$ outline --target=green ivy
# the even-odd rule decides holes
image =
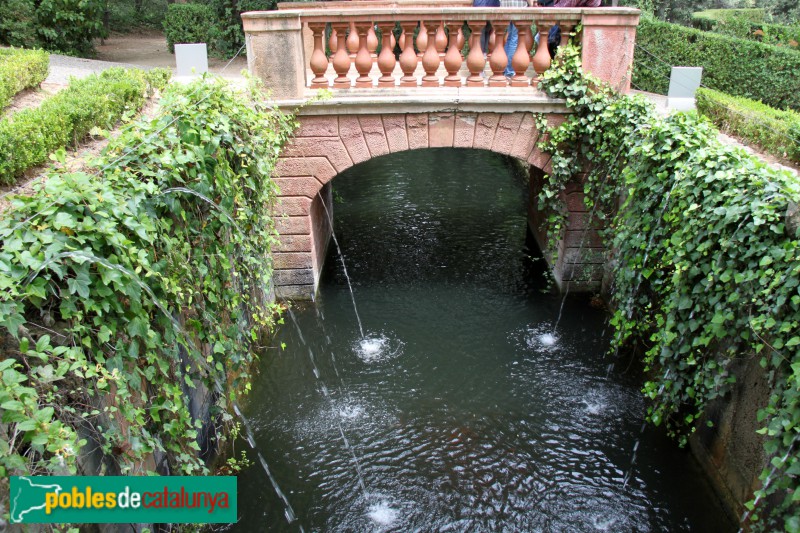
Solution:
[[[763,487],[754,493],[746,519],[751,530],[797,530],[800,504],[800,328],[800,234],[788,232],[784,221],[789,205],[800,200],[800,185],[791,173],[775,171],[741,150],[721,145],[714,126],[693,114],[676,114],[664,119],[656,117],[649,106],[638,99],[617,95],[580,71],[579,51],[569,48],[562,51],[541,84],[548,95],[565,99],[574,112],[560,127],[548,132],[542,148],[553,153],[553,170],[544,185],[545,197],[554,199],[576,172],[589,169],[584,189],[589,209],[600,201],[598,212],[611,213],[606,247],[613,252],[614,351],[635,341],[644,348],[644,363],[649,377],[642,390],[649,400],[648,421],[663,426],[683,444],[700,421],[709,402],[728,393],[736,377],[728,371],[733,358],[758,357],[773,389],[767,404],[759,409],[765,455],[771,460],[761,475]]]
[[[198,453],[198,432],[203,423],[190,415],[185,396],[190,389],[202,386],[211,391],[212,421],[230,423],[229,403],[249,388],[249,372],[259,338],[274,325],[277,309],[269,296],[272,269],[268,257],[276,236],[271,215],[277,188],[269,177],[281,148],[296,124],[293,119],[266,105],[262,93],[239,94],[218,79],[206,78],[188,85],[171,85],[165,92],[159,118],[132,124],[113,140],[97,164],[97,175],[78,173],[53,175],[30,196],[16,198],[9,213],[0,220],[0,330],[6,334],[6,359],[0,362],[0,426],[9,438],[0,438],[0,474],[76,472],[76,456],[88,441],[100,446],[110,474],[139,470],[188,474],[207,471]],[[155,453],[165,458],[166,465],[146,462]]]

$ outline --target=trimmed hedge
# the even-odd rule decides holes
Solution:
[[[26,50],[10,48],[0,48],[0,109],[5,108],[16,94],[24,89],[37,86],[46,79],[49,71],[49,53],[39,50]]]
[[[207,5],[187,3],[188,4],[172,4],[168,6],[167,12],[163,25],[170,53],[174,53],[174,45],[185,43],[206,43],[209,51],[213,50],[215,42],[219,33],[218,23],[213,9]]]
[[[112,127],[128,109],[140,109],[144,102],[146,91],[150,88],[162,88],[168,78],[160,69],[148,72],[113,68],[83,79],[73,79],[67,88],[47,99],[39,107],[22,110],[0,121],[0,184],[12,184],[28,169],[47,160],[49,153],[68,145],[74,145],[87,135],[94,126]]]
[[[713,26],[718,22],[734,18],[744,20],[753,23],[760,23],[766,21],[766,11],[762,8],[755,8],[751,9],[713,9],[705,10],[693,13],[692,18],[692,22],[694,26],[707,31],[713,31]]]
[[[764,104],[744,98],[731,96],[717,91],[700,88],[696,95],[696,103],[698,112],[707,117],[721,130],[758,146],[768,153],[800,163],[800,113],[789,110],[777,110]]]
[[[695,13],[692,17],[692,25],[699,29],[779,46],[788,46],[795,49],[800,45],[800,25],[792,25],[774,24],[766,22],[764,11],[760,9],[721,9],[717,10],[709,10]]]
[[[773,107],[800,109],[800,52],[747,40],[706,32],[669,23],[643,18],[637,30],[637,48],[634,59],[633,85],[643,90],[663,94],[667,93],[671,66],[700,66],[704,67],[703,82],[707,87],[733,95],[761,101]]]

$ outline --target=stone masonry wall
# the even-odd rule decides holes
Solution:
[[[442,147],[482,149],[515,157],[530,164],[538,177],[547,172],[550,156],[537,148],[540,133],[535,124],[534,114],[526,112],[504,113],[451,111],[412,114],[304,115],[299,117],[300,127],[295,137],[285,149],[276,167],[276,181],[281,190],[277,210],[280,217],[277,221],[281,241],[274,254],[276,293],[279,298],[311,298],[315,293],[330,233],[327,216],[322,206],[322,196],[332,214],[331,191],[327,185],[338,174],[354,165],[375,157],[406,150]],[[596,238],[591,236],[592,245],[577,253],[587,215],[583,206],[581,186],[567,191],[565,199],[570,207],[569,226],[558,255],[558,264],[552,266],[558,282],[562,278],[582,282],[570,286],[570,290],[586,290],[598,287],[602,271]],[[547,116],[549,125],[554,126],[564,121],[564,114],[552,113]]]

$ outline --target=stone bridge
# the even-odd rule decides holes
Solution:
[[[516,9],[471,8],[471,0],[397,0],[391,3],[356,1],[313,3],[279,5],[279,11],[243,13],[250,71],[263,80],[280,107],[298,110],[299,130],[281,155],[276,171],[280,192],[277,224],[281,242],[274,254],[276,294],[281,298],[312,298],[316,291],[330,236],[333,213],[331,179],[348,168],[369,159],[400,151],[441,147],[487,150],[515,157],[530,168],[529,224],[542,250],[547,250],[542,214],[536,210],[536,193],[548,170],[549,156],[537,147],[541,137],[535,118],[542,115],[551,126],[562,122],[569,111],[561,100],[550,98],[536,88],[540,76],[551,66],[547,46],[534,46],[535,32],[545,36],[554,24],[559,24],[564,45],[575,28],[585,69],[622,92],[627,92],[639,11],[626,8],[538,8]],[[579,179],[563,195],[569,210],[568,223],[551,264],[556,281],[574,291],[599,289],[603,272],[599,240],[593,230],[586,234],[588,215],[583,207],[582,186]],[[503,45],[509,21],[518,28],[520,45],[510,60],[515,75],[507,79],[502,72],[508,61]],[[479,45],[480,33],[489,21],[493,29],[485,57]],[[320,89],[330,89],[332,98],[317,99]],[[418,179],[435,179],[435,168]]]

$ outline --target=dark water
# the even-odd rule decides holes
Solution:
[[[322,531],[732,531],[689,455],[650,429],[640,435],[644,405],[626,359],[609,368],[606,316],[581,298],[568,299],[558,331],[551,336],[561,297],[545,293],[540,261],[532,260],[526,245],[526,183],[505,158],[484,152],[445,149],[412,152],[385,157],[357,166],[335,179],[335,226],[345,257],[368,340],[362,343],[340,262],[332,246],[317,303],[294,308],[303,341],[288,318],[273,347],[265,353],[246,413],[252,420],[259,445],[299,518],[291,527],[285,523],[282,506],[257,463],[239,476],[240,531]],[[631,482],[622,486],[636,441],[641,439]],[[309,349],[318,365],[320,380],[314,376]],[[364,492],[359,483],[358,471],[363,472]]]

